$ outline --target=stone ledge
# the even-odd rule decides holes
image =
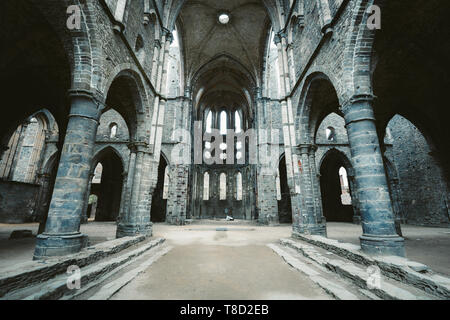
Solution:
[[[145,240],[148,237],[142,236],[137,236],[133,237],[126,237],[105,242],[83,249],[81,252],[62,257],[57,257],[39,261],[31,261],[16,265],[3,271],[0,275],[0,298],[11,291],[16,290],[49,280],[59,274],[67,272],[67,268],[72,265],[76,265],[81,268],[85,266],[117,253]]]
[[[427,300],[438,299],[434,296],[426,293],[422,290],[410,285],[401,283],[389,277],[383,277],[380,281],[380,285],[376,287],[369,286],[368,281],[370,275],[364,267],[358,264],[350,262],[346,259],[341,257],[335,258],[329,258],[325,256],[317,251],[318,247],[298,241],[282,239],[280,243],[286,247],[293,249],[324,268],[331,271],[342,278],[349,281],[364,291],[371,293],[378,298],[386,300]]]
[[[292,237],[309,243],[327,250],[356,263],[366,266],[377,265],[381,270],[384,275],[398,281],[415,287],[427,293],[443,299],[450,299],[450,278],[434,273],[426,265],[400,257],[392,256],[370,256],[362,252],[360,247],[356,245],[345,243],[319,236],[301,235],[303,234],[293,233]]]
[[[3,299],[10,300],[46,300],[69,299],[81,294],[85,291],[91,289],[107,278],[118,272],[133,262],[138,258],[163,244],[166,240],[162,238],[158,238],[154,240],[138,246],[138,248],[103,261],[89,265],[81,269],[80,290],[72,291],[67,286],[67,274],[61,274],[46,282],[38,284],[34,286],[15,291],[10,295],[6,295]]]

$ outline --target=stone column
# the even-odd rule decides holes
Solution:
[[[80,233],[80,223],[85,200],[85,196],[88,186],[96,134],[101,112],[100,106],[95,100],[92,94],[86,91],[70,91],[71,105],[69,120],[63,147],[53,194],[50,206],[45,232],[37,237],[34,259],[40,259],[50,256],[59,256],[79,252],[87,243],[87,236]]]
[[[50,190],[51,175],[46,173],[38,175],[39,184],[41,185],[36,208],[36,219],[40,224],[38,234],[44,232],[45,225],[46,219],[46,211],[48,207],[47,200],[49,196]]]
[[[310,164],[310,154],[313,147],[311,144],[302,144],[297,147],[296,153],[299,153],[300,158],[299,162],[299,166],[301,186],[301,192],[299,196],[302,210],[298,221],[293,226],[293,234],[297,233],[306,234],[319,235],[326,236],[326,229],[325,225],[321,223],[322,221],[321,217],[317,217],[315,205],[315,186],[311,176],[311,166],[315,166],[315,164]]]
[[[120,218],[125,210],[125,209],[127,194],[128,184],[127,186],[128,178],[128,172],[126,171],[125,170],[122,174],[123,181],[122,184],[122,188],[120,204],[119,215],[116,222],[118,223],[120,220]]]
[[[88,187],[86,192],[84,205],[82,213],[81,222],[81,224],[85,224],[88,223],[88,214],[87,212],[89,204],[90,192],[91,194],[92,181],[95,175],[92,172],[89,177]]]
[[[376,129],[374,113],[372,107],[373,97],[366,95],[356,95],[342,108],[345,118],[353,164],[362,221],[363,234],[360,239],[362,249],[369,254],[405,256],[404,239],[398,236],[396,232],[393,213],[379,141]]]
[[[186,221],[187,207],[188,180],[189,166],[187,165],[176,165],[171,168],[171,183],[173,192],[170,197],[167,204],[166,222],[170,224],[177,225],[185,225]]]
[[[265,167],[260,167],[257,178],[257,186],[258,192],[257,196],[258,216],[258,223],[266,225],[271,225],[279,223],[278,209],[278,204],[276,196],[276,188],[275,175],[273,169]]]
[[[315,155],[318,148],[317,145],[312,145],[309,151],[309,161],[311,177],[314,202],[315,214],[317,223],[322,226],[322,230],[326,233],[326,221],[324,215],[323,217],[322,201],[320,185],[320,176],[317,171],[317,166],[316,159]]]
[[[130,157],[130,164],[128,178],[128,190],[125,199],[126,203],[122,207],[122,211],[118,220],[117,232],[116,234],[117,238],[142,234],[148,236],[152,236],[152,224],[150,221],[150,213],[149,202],[151,202],[151,190],[148,190],[147,180],[146,176],[151,174],[147,168],[149,160],[146,156],[148,152],[148,144],[144,142],[135,142],[129,144],[131,152]]]
[[[356,183],[354,174],[353,169],[350,173],[350,169],[347,173],[349,183],[349,187],[351,192],[351,196],[352,206],[354,211],[353,222],[355,224],[361,224],[361,217],[358,200]]]

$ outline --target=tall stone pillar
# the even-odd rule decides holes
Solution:
[[[81,220],[81,224],[87,224],[88,222],[88,213],[89,201],[92,185],[92,181],[95,175],[92,172],[89,177],[88,187],[86,192],[84,206],[83,208]]]
[[[38,231],[38,235],[44,232],[46,217],[47,212],[46,211],[48,207],[48,200],[50,192],[51,175],[47,173],[43,173],[38,175],[39,183],[41,185],[36,208],[36,219],[40,224]]]
[[[120,219],[120,218],[125,210],[127,196],[128,184],[128,172],[126,171],[125,170],[122,174],[122,188],[120,204],[119,215],[117,218],[117,223],[119,223]]]
[[[134,176],[136,160],[136,149],[134,143],[130,143],[128,146],[130,150],[130,157],[128,165],[128,174],[126,177],[126,181],[124,181],[123,200],[117,221],[117,225],[116,236],[118,238],[127,236],[127,223],[130,219],[131,203],[132,188]]]
[[[35,260],[51,256],[59,256],[79,252],[87,243],[87,237],[80,233],[80,223],[85,200],[85,196],[88,186],[95,139],[101,111],[100,105],[95,100],[92,94],[86,91],[70,91],[71,107],[68,125],[54,189],[45,230],[43,234],[38,235],[34,256]]]
[[[148,168],[150,160],[148,156],[148,144],[144,142],[136,142],[129,145],[131,151],[130,160],[129,176],[132,180],[128,179],[128,189],[127,194],[124,198],[127,203],[122,207],[122,211],[118,220],[117,232],[116,234],[117,238],[128,236],[134,236],[138,234],[142,234],[148,236],[152,236],[152,224],[150,221],[150,207],[152,190],[150,190],[147,176],[152,175]]]
[[[311,179],[314,204],[315,215],[317,223],[322,226],[322,230],[326,233],[326,220],[323,214],[322,201],[321,191],[320,186],[320,176],[318,173],[317,168],[316,157],[315,155],[318,148],[317,145],[312,145],[309,151],[309,159],[310,173]]]
[[[353,223],[356,224],[361,224],[361,216],[359,206],[357,191],[356,183],[354,174],[353,169],[350,173],[350,169],[348,172],[347,170],[347,175],[349,183],[349,189],[350,187],[352,205],[354,213],[353,218]]]
[[[258,223],[266,225],[271,225],[279,223],[278,209],[278,204],[276,196],[276,186],[275,175],[272,169],[260,166],[257,179],[257,187],[258,191],[257,195],[258,219]]]
[[[314,192],[315,190],[314,182],[311,176],[311,166],[315,166],[315,164],[310,164],[310,153],[313,146],[309,144],[302,144],[297,147],[295,151],[300,158],[298,165],[300,174],[301,193],[292,197],[299,198],[299,206],[301,210],[298,221],[296,218],[293,227],[293,235],[297,234],[295,233],[318,235],[326,236],[326,229],[325,225],[321,223],[323,219],[316,217],[315,198]]]
[[[405,256],[404,239],[398,236],[396,232],[393,213],[379,141],[377,134],[373,109],[373,97],[366,95],[356,95],[342,108],[345,118],[353,165],[355,172],[355,177],[362,221],[363,234],[360,238],[361,248],[366,252],[372,254]]]
[[[186,221],[187,213],[187,195],[188,189],[189,165],[176,165],[170,168],[171,172],[171,187],[167,204],[166,222],[173,225],[185,225]]]

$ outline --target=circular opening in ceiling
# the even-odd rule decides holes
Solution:
[[[218,18],[220,23],[226,25],[224,24],[228,24],[230,20],[230,16],[226,13],[221,13]]]

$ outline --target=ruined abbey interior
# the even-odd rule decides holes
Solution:
[[[436,0],[387,1],[373,0],[5,0],[0,2],[1,74],[3,110],[0,123],[0,299],[25,298],[24,289],[35,287],[39,298],[61,298],[55,293],[38,288],[39,283],[63,276],[69,264],[78,265],[83,270],[116,260],[132,249],[136,259],[163,246],[152,257],[135,263],[141,269],[154,258],[156,262],[145,270],[155,276],[181,264],[176,274],[196,269],[211,273],[212,281],[219,279],[214,261],[228,274],[254,268],[273,270],[281,291],[300,282],[295,291],[280,297],[328,299],[326,284],[312,281],[304,268],[286,264],[289,258],[315,260],[308,250],[349,260],[362,270],[375,263],[389,283],[404,286],[402,295],[383,289],[357,288],[341,275],[351,272],[323,276],[330,283],[337,279],[343,289],[330,295],[334,298],[450,298],[450,130],[446,91],[450,86],[449,2]],[[77,294],[67,288],[67,295],[80,298],[175,298],[173,291],[156,294],[157,282],[140,287],[146,280],[137,275],[117,296],[101,290]],[[236,293],[217,284],[209,298],[278,298]],[[190,244],[197,233],[207,244]],[[222,249],[200,252],[201,245]],[[247,287],[245,278],[230,279]],[[222,252],[230,247],[245,251]],[[205,298],[192,293],[184,298]],[[150,295],[138,296],[139,288]]]

